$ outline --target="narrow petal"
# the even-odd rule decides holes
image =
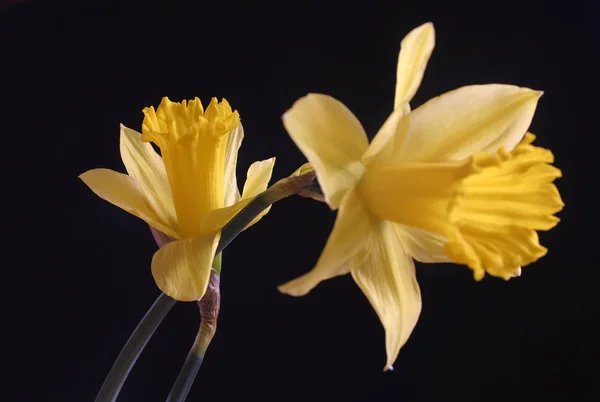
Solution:
[[[271,178],[275,161],[275,157],[266,160],[254,162],[248,170],[247,177],[243,191],[242,200],[228,207],[220,208],[210,212],[203,218],[202,225],[202,232],[205,233],[221,229],[225,225],[258,195],[267,189],[268,184]],[[255,218],[244,230],[253,225],[269,212],[270,208],[269,206]]]
[[[412,31],[404,38],[401,44],[401,49],[398,60],[394,109],[403,108],[411,101],[421,83],[427,64],[435,45],[435,31],[432,23],[425,23]],[[410,111],[410,109],[404,111]]]
[[[275,157],[266,160],[254,162],[248,169],[246,181],[244,184],[242,195],[242,199],[245,199],[253,197],[265,191],[272,176],[272,173],[276,158]]]
[[[368,247],[371,230],[371,223],[368,215],[356,193],[352,190],[346,194],[340,206],[337,218],[332,231],[317,264],[312,271],[277,288],[282,292],[294,296],[301,296],[306,294],[320,282],[330,278],[348,273],[351,268],[351,262],[357,254],[363,255]]]
[[[409,120],[407,116],[410,112],[409,104],[421,83],[427,63],[435,46],[435,35],[433,24],[426,23],[410,32],[402,41],[398,62],[394,110],[372,141],[362,159],[363,163],[367,165],[374,163],[385,163],[389,156],[395,154],[397,148],[403,143],[404,137],[408,131]]]
[[[334,210],[338,208],[345,192],[356,184],[365,168],[360,161],[368,146],[368,141],[365,131],[358,120],[347,107],[332,97],[319,94],[310,94],[295,102],[291,109],[283,115],[283,123],[292,139],[314,168],[328,204]]]
[[[250,167],[247,173],[247,177],[242,194],[242,199],[246,199],[253,198],[265,191],[272,176],[273,167],[275,162],[275,157],[266,160],[253,163]],[[271,207],[270,206],[264,210],[245,228],[247,229],[256,223],[270,211]]]
[[[195,236],[166,244],[155,253],[152,262],[152,273],[157,285],[165,294],[179,301],[196,301],[203,297],[209,282],[210,271],[220,237],[220,232],[214,232],[200,236]]]
[[[298,176],[306,174],[315,170],[314,169],[308,162],[301,166],[289,176]]]
[[[203,217],[201,228],[201,233],[207,233],[222,229],[229,221],[251,202],[253,198],[247,198],[249,199],[242,200],[231,206],[217,209],[210,212]]]
[[[162,159],[155,151],[150,143],[142,141],[140,133],[121,125],[120,146],[120,151],[123,162],[129,175],[135,179],[139,183],[147,201],[152,207],[162,221],[166,223],[173,231],[178,231],[178,227],[177,218],[170,188],[164,164]]]
[[[406,251],[411,257],[420,262],[427,263],[436,263],[451,262],[444,251],[444,247],[448,240],[447,238],[439,234],[419,228],[401,224],[394,223],[398,235]]]
[[[417,322],[421,309],[421,299],[420,290],[416,279],[414,263],[407,254],[392,222],[380,221],[375,229],[371,250],[367,257],[362,264],[352,266],[351,272],[354,279],[372,305],[384,326],[386,342],[387,361],[384,370],[391,369],[401,347],[405,344]]]
[[[244,131],[241,122],[238,127],[232,130],[229,134],[227,147],[225,157],[225,168],[224,181],[225,187],[224,191],[225,199],[225,206],[231,206],[241,199],[237,183],[236,170],[238,152],[244,137]]]
[[[163,221],[145,199],[145,195],[138,181],[127,175],[107,169],[94,169],[81,174],[79,177],[93,192],[101,198],[140,218],[153,227],[172,237],[179,238],[179,234],[170,227],[167,222]]]
[[[541,92],[509,85],[492,84],[463,87],[432,99],[410,113],[410,128],[402,144],[392,157],[395,162],[419,161],[424,162],[458,161],[467,158],[475,152],[482,151],[493,153],[502,146],[511,151],[525,134],[532,120]]]

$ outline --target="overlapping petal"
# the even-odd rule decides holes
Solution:
[[[369,215],[362,205],[355,191],[351,190],[343,197],[334,226],[323,251],[316,265],[310,272],[283,285],[278,288],[281,292],[295,296],[301,296],[307,293],[321,281],[350,272],[351,267],[356,259],[357,255],[366,255],[369,247],[369,233],[371,233],[371,221]]]
[[[94,169],[84,173],[79,176],[92,191],[101,198],[138,217],[157,229],[175,238],[179,238],[179,234],[174,228],[170,227],[168,222],[162,220],[154,209],[147,201],[142,187],[138,181],[130,176],[107,169]]]
[[[318,94],[310,94],[295,102],[291,109],[286,112],[283,117],[283,123],[290,136],[314,168],[328,204],[332,209],[337,209],[346,191],[355,185],[364,170],[361,158],[368,146],[368,140],[362,125],[349,109],[340,102],[329,96]]]
[[[402,163],[407,162],[430,162],[457,161],[467,158],[472,154],[479,151],[494,152],[503,146],[510,151],[522,139],[530,125],[540,96],[542,92],[510,85],[490,84],[463,87],[432,99],[410,113],[410,127],[400,146],[396,147],[388,162]]]
[[[381,127],[366,151],[362,157],[362,161],[365,166],[387,163],[400,149],[408,132],[410,125],[410,114],[406,114],[404,108],[397,108],[389,116]]]
[[[137,180],[145,196],[146,200],[162,221],[175,231],[178,231],[177,217],[165,168],[162,158],[157,154],[150,143],[142,141],[140,133],[121,125],[120,128],[120,151],[123,162],[129,175]]]
[[[157,251],[152,260],[152,273],[157,285],[165,294],[179,301],[198,301],[204,294],[209,282],[211,268],[220,237],[220,232],[216,231],[198,236],[193,236],[166,244]]]
[[[242,195],[242,200],[235,204],[228,207],[217,209],[206,214],[202,222],[202,232],[204,233],[219,230],[250,202],[256,196],[262,192],[265,191],[271,178],[275,161],[275,157],[266,160],[254,162],[248,170],[247,177]],[[270,211],[270,207],[259,214],[246,228],[246,229],[254,224]]]
[[[373,231],[372,244],[364,262],[353,266],[351,272],[354,280],[366,296],[378,315],[385,329],[387,360],[384,370],[392,368],[392,364],[396,359],[400,349],[406,342],[416,324],[421,311],[421,294],[416,278],[415,269],[413,261],[404,249],[393,222],[379,221],[373,223]]]
[[[238,152],[244,137],[244,132],[242,124],[240,122],[239,126],[231,131],[229,134],[227,147],[225,157],[224,189],[225,201],[225,207],[230,206],[240,201],[241,197],[238,189],[236,172]]]
[[[450,260],[444,251],[444,247],[448,240],[447,238],[437,233],[432,232],[416,227],[394,223],[396,231],[405,250],[411,257],[420,262],[427,263],[438,263],[449,262]]]

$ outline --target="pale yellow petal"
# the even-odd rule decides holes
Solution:
[[[408,132],[410,124],[410,114],[407,114],[404,108],[396,108],[386,120],[370,144],[362,159],[365,166],[386,163],[398,152],[404,141],[405,136]]]
[[[152,262],[152,273],[158,287],[167,295],[179,301],[197,301],[203,296],[207,288],[210,276],[210,271],[220,237],[220,232],[215,232],[199,236],[194,236],[166,244],[155,253]]]
[[[447,238],[439,234],[415,227],[396,223],[394,223],[398,235],[406,251],[411,257],[420,262],[427,263],[441,263],[450,261],[444,251],[444,247],[448,240]]]
[[[541,92],[509,85],[491,84],[463,87],[434,98],[410,113],[410,127],[401,145],[392,157],[393,161],[398,162],[418,161],[423,162],[457,161],[467,158],[472,154],[479,151],[494,152],[503,145],[509,151],[523,138],[532,120]]]
[[[107,169],[94,169],[81,174],[79,177],[93,192],[101,198],[136,216],[140,218],[155,228],[172,237],[179,238],[179,234],[169,227],[167,223],[160,219],[156,212],[147,202],[145,198],[144,193],[140,185],[133,177]]]
[[[221,229],[224,226],[238,213],[251,202],[253,198],[266,190],[272,175],[272,171],[275,163],[275,158],[271,158],[266,160],[254,162],[248,170],[247,177],[243,191],[242,200],[228,207],[216,209],[205,215],[202,221],[202,232],[205,233]],[[257,222],[270,211],[270,205],[254,219],[245,229],[248,228]]]
[[[427,64],[435,45],[435,31],[432,23],[425,23],[412,31],[403,39],[398,60],[394,109],[406,107],[417,91],[423,77]]]
[[[249,199],[242,200],[231,206],[217,209],[205,214],[202,220],[201,229],[201,233],[207,233],[222,229],[229,221],[251,202],[253,198],[247,198]]]
[[[177,218],[170,188],[164,164],[162,159],[155,151],[150,143],[142,141],[140,133],[121,125],[120,128],[120,151],[123,162],[129,175],[136,179],[144,193],[146,199],[158,216],[164,222],[174,231],[178,232],[178,227]]]
[[[355,191],[351,190],[344,195],[334,226],[316,266],[308,273],[285,284],[278,287],[281,292],[295,296],[301,296],[307,293],[320,282],[330,278],[348,273],[351,268],[351,263],[357,254],[364,255],[370,243],[371,231],[371,224],[370,219]]]
[[[314,168],[309,164],[311,163],[306,163],[301,166],[289,176],[298,176],[306,174],[310,172],[314,171]]]
[[[283,123],[290,136],[314,168],[328,204],[332,209],[337,209],[346,191],[354,186],[364,170],[361,158],[368,146],[368,141],[365,131],[358,120],[347,107],[332,97],[319,94],[310,94],[295,102],[291,109],[283,115]]]
[[[374,229],[373,243],[369,254],[362,264],[354,265],[351,271],[353,277],[375,310],[382,323],[385,330],[387,360],[384,370],[390,369],[397,357],[400,349],[407,341],[418,320],[421,309],[421,299],[420,290],[416,279],[414,263],[403,248],[402,243],[396,232],[394,225],[390,222],[380,221]]]
[[[242,199],[254,197],[266,190],[271,177],[276,158],[274,157],[266,160],[254,162],[248,169],[246,181],[244,184],[242,195]]]
[[[250,167],[247,173],[247,177],[242,194],[242,199],[246,199],[253,198],[266,190],[269,182],[272,176],[272,173],[275,161],[275,157],[266,160],[253,163]],[[249,228],[256,223],[270,211],[271,205],[253,219],[249,225],[245,229]]]
[[[225,157],[225,169],[224,180],[225,188],[224,192],[225,196],[225,206],[231,206],[241,199],[237,183],[236,170],[238,152],[244,136],[244,131],[241,122],[238,127],[232,130],[229,134],[227,147]]]
[[[394,111],[386,121],[372,141],[362,159],[363,163],[367,165],[374,163],[385,163],[389,156],[395,154],[397,148],[403,143],[404,137],[408,131],[408,115],[411,110],[409,104],[421,83],[427,64],[435,44],[435,35],[433,24],[426,23],[410,32],[403,40],[401,44],[401,49],[398,60]]]

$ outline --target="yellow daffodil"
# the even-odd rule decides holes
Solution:
[[[275,159],[256,162],[250,166],[241,197],[237,185],[235,171],[238,151],[243,138],[243,130],[237,111],[233,111],[225,98],[220,103],[214,97],[205,111],[199,98],[187,102],[175,103],[164,97],[156,111],[152,106],[144,109],[142,134],[121,125],[120,143],[121,157],[129,175],[106,169],[93,169],[79,176],[97,195],[145,221],[154,228],[176,239],[160,248],[152,258],[152,273],[159,288],[168,295],[180,301],[198,301],[205,293],[209,280],[211,267],[220,237],[220,229],[242,208],[257,195],[265,190],[271,177]],[[155,152],[150,141],[160,148],[162,157]],[[251,225],[269,211],[265,210]]]
[[[513,86],[496,84],[463,87],[433,99],[411,112],[408,104],[420,84],[426,65],[434,47],[434,28],[429,22],[410,32],[402,41],[397,70],[397,82],[394,110],[370,144],[358,119],[340,102],[328,96],[313,93],[297,101],[283,117],[284,124],[292,139],[314,167],[328,206],[339,210],[333,230],[314,269],[308,273],[281,286],[282,292],[297,296],[306,294],[321,281],[339,275],[350,273],[377,313],[386,331],[387,370],[391,366],[415,325],[421,310],[421,300],[413,259],[424,262],[453,262],[467,265],[473,270],[476,279],[481,279],[486,273],[507,279],[520,273],[520,267],[535,261],[547,252],[539,243],[536,230],[549,230],[559,221],[552,215],[562,209],[563,204],[553,181],[561,171],[549,165],[553,160],[552,152],[532,145],[534,135],[527,133],[541,92]]]

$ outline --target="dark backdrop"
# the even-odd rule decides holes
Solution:
[[[593,324],[598,314],[595,222],[598,130],[598,6],[596,1],[512,2],[406,1],[343,2],[168,1],[162,2],[19,2],[0,9],[1,110],[3,227],[4,345],[2,388],[6,401],[91,401],[124,342],[159,292],[150,274],[150,261],[156,247],[146,224],[95,196],[76,176],[90,168],[105,167],[124,172],[118,150],[119,122],[139,130],[144,106],[157,105],[164,94],[172,99],[226,97],[243,117],[246,135],[239,157],[238,174],[241,180],[252,161],[277,156],[274,178],[284,177],[305,161],[281,125],[280,115],[307,92],[324,92],[341,100],[358,115],[371,137],[392,109],[398,42],[413,28],[427,21],[434,21],[438,42],[413,106],[461,85],[499,82],[545,90],[531,129],[538,136],[540,145],[551,148],[564,175],[557,183],[566,204],[560,225],[540,238],[551,250],[545,258],[524,270],[523,277],[507,282],[490,278],[476,284],[467,268],[451,265],[417,265],[424,305],[420,321],[397,361],[394,372],[382,373],[385,355],[383,330],[372,308],[349,276],[327,281],[303,299],[279,294],[275,287],[313,267],[336,217],[324,204],[294,197],[278,203],[261,223],[242,235],[225,251],[222,281],[222,307],[218,331],[190,396],[189,401],[248,400],[332,401],[538,400],[599,401],[598,332]],[[161,401],[165,397],[194,338],[199,319],[196,305],[178,303],[150,342],[121,393],[121,401]]]

